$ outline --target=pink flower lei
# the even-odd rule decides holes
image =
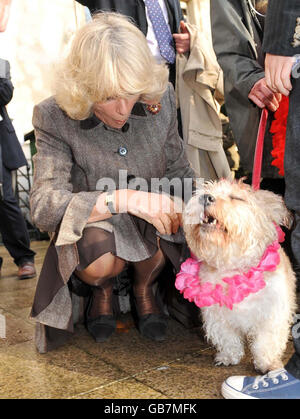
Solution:
[[[243,301],[249,294],[258,292],[266,286],[263,273],[266,271],[274,271],[281,260],[278,251],[280,247],[279,243],[284,241],[284,234],[280,227],[276,226],[278,237],[272,244],[268,246],[263,255],[261,260],[257,266],[252,268],[248,272],[228,277],[222,278],[222,281],[227,284],[225,291],[222,285],[218,284],[214,286],[209,282],[202,283],[200,273],[202,262],[192,257],[187,259],[181,266],[181,270],[176,276],[175,287],[183,294],[184,298],[194,303],[199,307],[207,307],[215,304],[226,305],[231,311],[234,304]]]

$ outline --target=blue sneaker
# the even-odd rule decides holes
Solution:
[[[254,377],[240,376],[233,376],[228,378],[222,385],[222,394],[225,399],[300,399],[300,381],[287,372],[285,369],[279,369],[270,372],[266,375]]]

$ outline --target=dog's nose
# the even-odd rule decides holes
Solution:
[[[210,205],[215,202],[215,198],[212,195],[206,194],[199,196],[199,203],[205,207],[209,206]]]

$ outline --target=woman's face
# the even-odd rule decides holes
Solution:
[[[133,107],[138,100],[140,96],[133,96],[129,98],[124,98],[112,99],[107,101],[103,103],[96,102],[94,106],[94,112],[98,119],[99,119],[106,125],[112,128],[121,129],[128,119],[131,113]]]

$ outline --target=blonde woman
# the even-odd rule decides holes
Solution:
[[[69,55],[57,70],[55,95],[36,106],[33,117],[38,152],[34,159],[35,172],[31,198],[32,218],[40,229],[51,233],[52,238],[39,279],[31,315],[37,320],[37,347],[43,353],[60,343],[67,332],[73,332],[72,302],[69,289],[71,283],[73,292],[90,295],[86,313],[86,327],[97,342],[104,342],[115,330],[116,320],[113,308],[113,278],[127,267],[132,268],[134,301],[137,314],[137,326],[143,336],[159,341],[164,340],[166,333],[166,318],[160,312],[153,295],[152,285],[167,262],[171,260],[176,269],[180,261],[180,255],[184,244],[180,235],[181,211],[167,192],[162,194],[150,187],[156,179],[169,181],[191,179],[194,175],[185,155],[182,142],[177,132],[176,109],[173,88],[168,83],[168,72],[165,66],[156,63],[150,52],[144,35],[125,17],[111,13],[101,13],[76,33]]]

